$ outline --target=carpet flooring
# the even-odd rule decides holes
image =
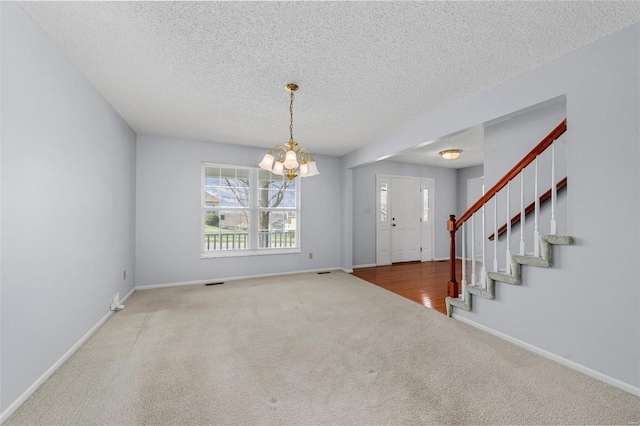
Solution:
[[[637,424],[640,420],[640,399],[455,320],[344,273],[334,272],[325,275],[304,274],[226,282],[222,285],[177,287],[134,292],[124,310],[116,313],[6,421],[4,425],[169,425],[304,424]]]

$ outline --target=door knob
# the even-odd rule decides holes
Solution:
[[[391,225],[394,227],[397,225],[394,223]]]

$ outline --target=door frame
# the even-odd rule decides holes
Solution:
[[[421,261],[430,261],[435,259],[436,246],[435,245],[435,223],[436,219],[435,212],[435,179],[422,177],[384,174],[376,174],[375,183],[375,210],[376,232],[375,236],[376,240],[376,266],[383,266],[392,264],[391,259],[391,223],[390,219],[391,187],[391,182],[392,178],[413,179],[420,181],[421,195],[423,186],[430,186],[432,192],[429,196],[429,200],[431,245],[431,259],[425,258],[426,253],[422,250],[421,257]],[[381,193],[380,188],[383,183],[387,183],[387,218],[386,222],[381,222]],[[423,247],[424,223],[421,224],[421,230],[420,234],[421,244]],[[423,201],[419,204],[423,207]],[[420,217],[422,223],[422,215]]]

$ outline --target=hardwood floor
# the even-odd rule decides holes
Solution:
[[[430,262],[415,262],[399,263],[387,266],[354,269],[353,275],[413,301],[442,313],[446,314],[445,299],[447,295],[447,284],[449,277],[449,261],[434,261]],[[459,272],[461,264],[459,260],[456,267]]]

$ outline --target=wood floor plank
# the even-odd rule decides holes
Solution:
[[[431,262],[413,262],[399,263],[387,266],[354,269],[353,275],[436,311],[446,314],[445,298],[447,297],[447,285],[449,270],[449,261],[433,261]],[[458,261],[457,270],[460,271],[460,261]]]

